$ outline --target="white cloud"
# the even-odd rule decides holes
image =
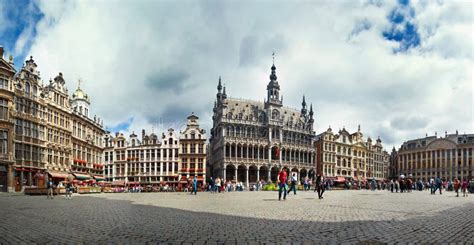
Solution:
[[[215,3],[173,2],[62,2],[61,6],[44,0],[40,6],[46,16],[38,25],[38,34],[31,49],[45,80],[63,71],[70,90],[74,89],[79,77],[85,81],[82,86],[92,99],[92,110],[103,118],[106,125],[115,125],[134,117],[130,131],[151,130],[153,124],[156,132],[169,126],[184,127],[185,117],[193,111],[201,118],[207,131],[211,125],[212,109],[218,77],[222,76],[229,96],[263,100],[270,70],[272,51],[276,52],[277,73],[286,105],[299,109],[303,93],[315,109],[317,134],[326,129],[329,124],[335,129],[344,127],[353,132],[360,123],[366,136],[381,136],[383,141],[397,145],[408,139],[446,130],[473,131],[472,92],[472,69],[473,65],[472,36],[465,38],[471,24],[472,11],[454,3],[429,3],[416,5],[414,21],[418,25],[422,45],[405,53],[392,53],[398,44],[384,39],[381,33],[390,27],[387,17],[396,3],[379,2],[375,5],[357,1],[317,3],[258,2],[253,4],[230,2]],[[420,127],[408,127],[412,117],[426,119],[426,124],[414,120]],[[404,127],[393,127],[392,122],[404,117]],[[447,13],[454,9],[462,11],[461,18]],[[365,23],[369,27],[360,29],[360,23]]]

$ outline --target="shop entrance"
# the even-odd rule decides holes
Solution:
[[[7,182],[8,184],[7,178],[8,174],[6,170],[5,166],[0,166],[0,192],[7,192],[8,190]]]

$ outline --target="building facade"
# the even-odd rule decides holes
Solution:
[[[342,177],[346,179],[362,180],[375,178],[377,180],[383,180],[387,178],[390,164],[389,160],[389,156],[387,152],[383,150],[382,142],[379,137],[373,145],[372,140],[369,136],[365,142],[359,125],[357,132],[351,134],[344,128],[337,133],[333,133],[331,127],[316,137],[316,141],[318,169],[318,173],[328,177]]]
[[[193,114],[188,117],[186,129],[180,133],[179,146],[180,144],[179,150],[180,180],[181,184],[185,184],[196,175],[199,185],[204,186],[206,182],[207,148],[205,130],[199,127],[199,118]]]
[[[403,143],[398,152],[396,165],[397,169],[397,174],[411,175],[416,179],[428,180],[431,178],[439,177],[449,181],[455,178],[472,178],[474,175],[474,159],[473,155],[474,143],[474,134],[456,134],[445,134],[445,137],[431,136],[407,141]]]
[[[114,138],[109,132],[104,138],[105,146],[104,154],[105,172],[105,179],[117,185],[146,185],[167,184],[171,186],[177,186],[180,178],[179,157],[179,138],[173,129],[168,129],[167,133],[162,133],[161,140],[154,133],[147,135],[144,129],[140,139],[133,132],[128,139],[121,133],[116,133]]]
[[[312,105],[308,110],[304,95],[301,111],[283,106],[283,99],[280,95],[280,88],[276,74],[276,67],[272,64],[270,77],[270,81],[267,86],[267,99],[263,102],[227,97],[226,88],[222,86],[220,77],[217,88],[217,97],[213,111],[213,126],[211,130],[209,159],[211,171],[214,177],[221,177],[226,180],[242,182],[247,186],[261,179],[276,181],[278,172],[284,168],[289,171],[298,173],[299,178],[302,179],[307,176],[313,177],[315,168],[315,149],[313,144],[315,134],[313,130],[314,116]]]
[[[3,60],[4,50],[0,45],[0,192],[14,191],[14,165],[15,163],[14,154],[15,120],[11,115],[14,108],[14,78],[16,71],[13,65],[13,57],[10,56],[9,61]]]
[[[88,152],[94,152],[96,158],[85,161],[89,165],[86,171],[87,174],[102,174],[100,169],[94,170],[92,166],[100,164],[103,149],[101,139],[103,134],[102,125],[98,124],[99,119],[92,120],[87,116],[77,120],[71,106],[74,100],[70,101],[65,80],[60,72],[48,85],[43,85],[37,65],[31,56],[17,73],[15,69],[12,56],[7,62],[3,57],[3,48],[0,47],[0,137],[1,141],[0,154],[0,191],[23,191],[24,187],[31,186],[44,187],[47,179],[51,178],[57,182],[65,179],[70,170],[74,170],[73,162],[74,154],[74,122],[81,121],[86,121],[93,124],[96,141],[87,143],[94,151],[85,150]]]
[[[90,111],[90,100],[88,96],[80,87],[80,80],[78,87],[70,99],[71,109],[71,116],[72,132],[71,136],[72,146],[72,165],[70,169],[76,179],[95,181],[105,181],[103,156],[104,148],[103,136],[105,135],[105,131],[103,128],[103,122],[97,116],[91,117],[89,113]]]

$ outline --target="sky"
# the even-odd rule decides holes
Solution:
[[[192,113],[200,117],[201,126],[208,132],[212,126],[212,112],[219,75],[225,85],[228,96],[264,101],[274,52],[276,70],[285,106],[300,109],[303,94],[315,110],[315,130],[318,135],[329,127],[336,131],[344,127],[350,132],[356,131],[359,124],[365,137],[381,138],[386,149],[397,148],[406,140],[432,135],[444,136],[445,132],[474,133],[473,71],[474,67],[473,20],[473,3],[469,1],[407,1],[381,1],[377,0],[357,1],[342,0],[338,1],[161,1],[57,1],[12,1],[0,0],[0,43],[6,50],[5,58],[12,54],[18,71],[30,54],[34,58],[45,82],[62,71],[71,94],[75,89],[80,78],[82,87],[91,99],[91,112],[102,118],[109,132],[120,131],[127,134],[144,130],[159,134],[168,128],[182,129],[186,123],[186,117]]]

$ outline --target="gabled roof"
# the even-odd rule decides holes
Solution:
[[[0,68],[2,68],[13,73],[13,74],[17,72],[16,71],[14,67],[5,60],[2,58],[0,58]]]

